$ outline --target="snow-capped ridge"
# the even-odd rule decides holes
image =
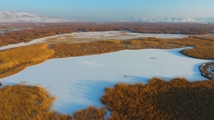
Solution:
[[[178,18],[180,17],[155,17],[151,18],[139,17],[133,17],[129,19],[129,21],[140,22],[178,22],[185,23],[183,22],[188,23],[188,22],[191,23],[203,23],[214,22],[214,17],[207,17],[199,18],[183,17]]]
[[[0,12],[0,22],[67,22],[70,20],[67,20],[60,18],[48,16],[43,16],[39,15],[26,12],[14,12],[7,11],[3,12]]]

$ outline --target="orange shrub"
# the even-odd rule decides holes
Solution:
[[[212,96],[214,93],[214,81],[208,81],[189,82],[184,78],[176,78],[168,82],[165,81],[158,78],[154,78],[149,81],[149,83],[145,85],[141,84],[130,85],[122,84],[118,84],[113,88],[106,88],[106,93],[102,96],[101,100],[107,107],[112,113],[109,119],[112,120],[118,119],[119,120],[140,120],[144,119],[153,120],[171,120],[178,119],[185,120],[183,119],[193,120],[200,119],[213,120],[214,116],[212,113],[214,110],[214,96]]]

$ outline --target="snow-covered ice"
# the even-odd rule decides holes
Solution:
[[[176,39],[180,39],[183,38],[188,37],[188,35],[176,34],[160,34],[138,33],[123,31],[96,31],[98,32],[94,31],[96,32],[76,32],[69,34],[71,35],[66,35],[66,36],[68,40],[70,36],[72,38],[72,42],[78,43],[79,42],[98,41],[96,40],[122,40],[137,39],[141,38],[152,37],[168,39],[172,38]]]
[[[141,38],[148,37],[165,38],[175,38],[180,39],[186,37],[187,37],[187,35],[177,34],[160,34],[144,33],[138,33],[123,31],[99,31],[97,32],[75,32],[71,34],[72,37],[77,38],[87,38],[98,39],[102,39],[102,40],[107,38],[108,39],[128,39]]]
[[[105,54],[77,57],[62,58],[56,59],[51,59],[37,65],[31,66],[16,74],[5,78],[2,78],[1,81],[4,85],[21,83],[25,81],[30,85],[40,85],[46,89],[54,96],[57,98],[53,105],[52,109],[57,111],[61,113],[68,113],[72,114],[74,111],[86,108],[91,105],[94,106],[101,107],[100,98],[104,93],[105,87],[113,87],[116,83],[120,82],[131,83],[131,84],[141,82],[146,84],[150,78],[155,77],[159,77],[168,80],[175,77],[184,77],[192,81],[198,80],[202,80],[206,79],[199,74],[201,74],[198,67],[202,64],[210,61],[206,60],[196,59],[185,56],[180,53],[181,49],[162,50],[160,49],[147,49],[143,50],[127,50]]]
[[[101,31],[103,32],[98,31],[96,32],[76,32],[65,34],[56,35],[42,38],[36,39],[26,43],[24,42],[17,44],[13,44],[1,47],[0,46],[0,51],[17,47],[26,46],[38,43],[49,42],[65,42],[79,43],[96,41],[103,40],[122,40],[135,39],[149,37],[153,37],[169,39],[170,38],[180,39],[185,37],[189,37],[187,35],[177,34],[156,34],[138,33],[134,33],[122,31]]]

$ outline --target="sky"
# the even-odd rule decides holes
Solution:
[[[132,17],[143,17],[147,18],[154,17],[214,17],[214,0],[0,0],[0,12],[6,11],[19,12],[27,12],[46,16],[50,16],[59,17],[67,19],[73,19],[73,18],[85,20],[96,21],[111,21],[126,20]]]

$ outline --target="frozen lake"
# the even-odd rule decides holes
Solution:
[[[184,77],[192,81],[198,80],[202,80],[206,79],[199,74],[201,74],[198,67],[202,64],[210,61],[206,60],[196,59],[185,56],[178,52],[183,49],[159,50],[161,49],[146,49],[144,50],[127,50],[116,52],[98,55],[85,56],[79,57],[74,57],[55,59],[48,60],[40,64],[29,67],[22,71],[14,75],[1,79],[2,84],[4,85],[21,83],[26,80],[26,84],[33,85],[40,85],[50,92],[54,96],[57,98],[53,105],[52,109],[57,111],[61,113],[68,113],[73,114],[77,110],[90,106],[94,106],[101,107],[100,98],[104,93],[105,87],[113,87],[116,83],[120,82],[131,83],[147,83],[150,78],[155,77],[159,77],[164,79],[169,80],[175,77]]]

